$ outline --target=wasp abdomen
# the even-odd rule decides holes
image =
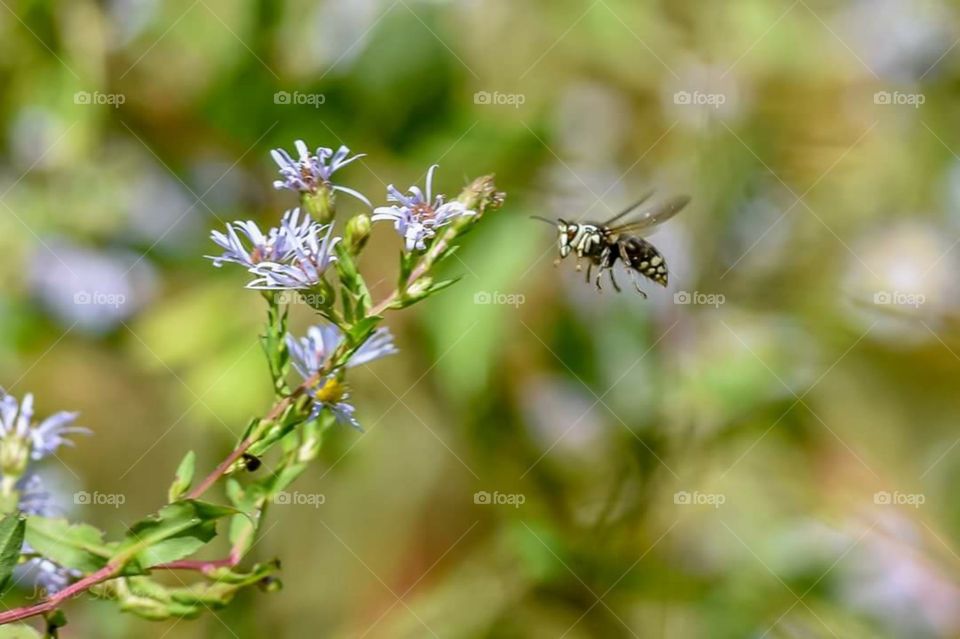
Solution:
[[[668,271],[664,258],[653,245],[641,238],[633,236],[622,240],[619,243],[624,261],[633,269],[662,286],[666,287],[668,283]]]

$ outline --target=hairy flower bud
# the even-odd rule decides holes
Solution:
[[[371,230],[371,219],[369,215],[365,214],[359,214],[350,219],[347,224],[344,239],[346,247],[352,255],[357,255],[362,251],[369,238]]]
[[[335,197],[333,191],[325,186],[322,186],[314,192],[305,192],[301,193],[301,206],[305,210],[317,221],[322,224],[328,224],[335,218]]]
[[[414,299],[418,300],[426,296],[433,284],[433,279],[430,275],[425,275],[415,281],[407,290],[406,295],[408,299]]]
[[[476,179],[467,186],[457,199],[466,207],[481,214],[488,210],[498,209],[502,206],[506,196],[503,192],[497,190],[493,175],[487,175]]]

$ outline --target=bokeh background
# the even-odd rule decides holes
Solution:
[[[957,388],[960,383],[960,161],[958,9],[943,0],[516,1],[308,0],[2,0],[0,11],[0,384],[16,394],[35,392],[40,414],[77,409],[93,434],[43,468],[71,518],[91,520],[113,535],[161,504],[178,460],[191,447],[209,469],[228,451],[248,419],[270,405],[270,385],[256,340],[265,310],[240,269],[211,267],[209,231],[237,218],[273,224],[295,198],[272,189],[271,147],[346,145],[369,156],[337,176],[380,204],[387,184],[412,185],[437,161],[439,188],[452,194],[478,174],[495,172],[508,204],[483,222],[446,270],[463,281],[420,306],[388,318],[403,354],[355,372],[352,389],[366,433],[338,430],[296,490],[324,503],[274,506],[254,555],[283,560],[283,591],[244,593],[231,607],[192,621],[148,623],[89,599],[69,603],[65,638],[428,637],[944,637],[960,635],[960,511],[953,489],[960,474]],[[597,293],[568,263],[553,269],[555,232],[528,215],[603,220],[652,187],[660,198],[688,192],[694,203],[652,236],[672,271],[667,290],[647,283],[648,300],[630,291]],[[378,227],[362,265],[378,296],[393,283],[398,240],[389,227]],[[74,504],[76,491],[124,496],[121,506]],[[297,307],[293,326],[303,331],[311,315]]]

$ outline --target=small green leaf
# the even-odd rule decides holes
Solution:
[[[195,453],[191,449],[184,457],[177,469],[175,479],[168,491],[168,501],[173,502],[179,499],[190,489],[195,471],[195,465],[196,457]]]
[[[0,639],[42,639],[42,635],[32,627],[22,624],[8,625],[0,626]]]
[[[450,244],[439,254],[434,263],[438,263],[448,258],[458,251],[461,245],[457,244]]]
[[[237,481],[232,478],[228,480],[226,488],[228,497],[233,505],[244,514],[233,515],[230,522],[228,537],[233,551],[239,552],[241,556],[247,552],[254,542],[258,522],[267,493],[265,488],[259,483],[252,483],[244,487]]]
[[[460,281],[461,277],[457,277],[446,280],[444,280],[437,282],[433,283],[427,290],[427,294],[430,295],[446,288]]]
[[[25,520],[21,516],[12,514],[5,517],[0,522],[0,595],[9,587],[13,571],[18,562],[23,543],[25,527]]]
[[[304,411],[304,406],[300,406],[294,405],[289,407],[267,432],[248,449],[249,453],[256,456],[260,456],[270,449],[274,444],[288,435],[294,428],[308,419],[308,415]]]
[[[289,393],[289,387],[287,383],[287,377],[290,361],[285,339],[287,331],[288,308],[283,304],[284,298],[275,293],[270,293],[266,298],[268,305],[266,328],[265,334],[260,337],[261,346],[266,356],[276,397],[284,396]]]
[[[355,323],[348,333],[349,342],[353,347],[345,357],[344,362],[348,359],[356,349],[360,347],[373,332],[382,320],[382,316],[369,316]]]
[[[337,258],[336,266],[343,289],[341,300],[345,320],[349,323],[363,317],[372,304],[371,296],[362,276],[357,268],[354,257],[344,243],[340,243],[336,246]]]
[[[85,524],[70,524],[65,518],[27,517],[25,531],[25,541],[39,553],[64,566],[86,573],[94,572],[104,566],[112,553],[103,540],[103,532],[92,526]]]
[[[166,506],[157,513],[133,525],[126,538],[121,544],[115,557],[121,561],[135,560],[143,568],[178,560],[191,554],[211,540],[216,534],[216,522],[220,518],[237,513],[236,509],[193,500],[180,500]]]

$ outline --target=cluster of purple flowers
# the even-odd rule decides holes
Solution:
[[[209,256],[217,267],[230,261],[245,266],[254,277],[247,287],[268,290],[306,290],[318,284],[326,271],[336,260],[333,249],[342,238],[333,235],[333,225],[317,223],[298,208],[286,212],[278,226],[263,232],[254,221],[238,221],[227,225],[226,232],[212,231],[211,239],[225,251],[220,256]],[[426,250],[428,241],[435,236],[438,229],[449,224],[458,218],[476,214],[458,201],[446,202],[443,194],[433,195],[432,184],[437,165],[432,165],[427,173],[425,190],[413,185],[405,196],[392,184],[388,186],[386,199],[391,205],[373,209],[372,221],[390,221],[403,240],[407,252]],[[320,147],[312,155],[302,139],[295,142],[298,155],[297,160],[281,148],[273,150],[272,155],[278,166],[281,178],[274,182],[274,188],[290,190],[305,196],[314,196],[323,191],[348,193],[372,209],[368,199],[359,192],[331,182],[332,173],[365,156],[350,154],[350,150],[342,145],[335,153],[331,148]]]
[[[246,285],[252,289],[308,291],[321,284],[326,270],[338,260],[334,250],[342,238],[334,233],[334,225],[315,222],[303,208],[286,211],[278,226],[263,232],[254,221],[239,221],[227,225],[226,232],[214,231],[210,237],[224,252],[218,256],[208,256],[217,267],[229,261],[244,266],[254,278]],[[349,194],[373,210],[372,221],[390,221],[402,239],[406,252],[425,251],[438,230],[459,218],[473,216],[474,212],[458,201],[447,202],[442,194],[433,195],[433,180],[437,165],[431,166],[427,172],[425,189],[413,185],[406,196],[392,185],[388,185],[386,199],[391,204],[373,209],[368,199],[357,191],[331,182],[333,174],[364,155],[353,155],[345,145],[336,151],[322,146],[312,153],[303,140],[296,140],[296,158],[280,148],[270,152],[279,168],[280,178],[274,182],[274,188],[299,192],[302,201],[339,192]],[[305,380],[316,380],[309,392],[314,400],[314,415],[323,409],[330,410],[337,420],[359,428],[343,378],[344,369],[366,363],[396,352],[390,332],[384,328],[377,330],[356,350],[345,364],[333,367],[331,359],[345,338],[342,330],[334,324],[320,324],[308,330],[307,335],[300,340],[288,334],[286,341],[294,367]]]

